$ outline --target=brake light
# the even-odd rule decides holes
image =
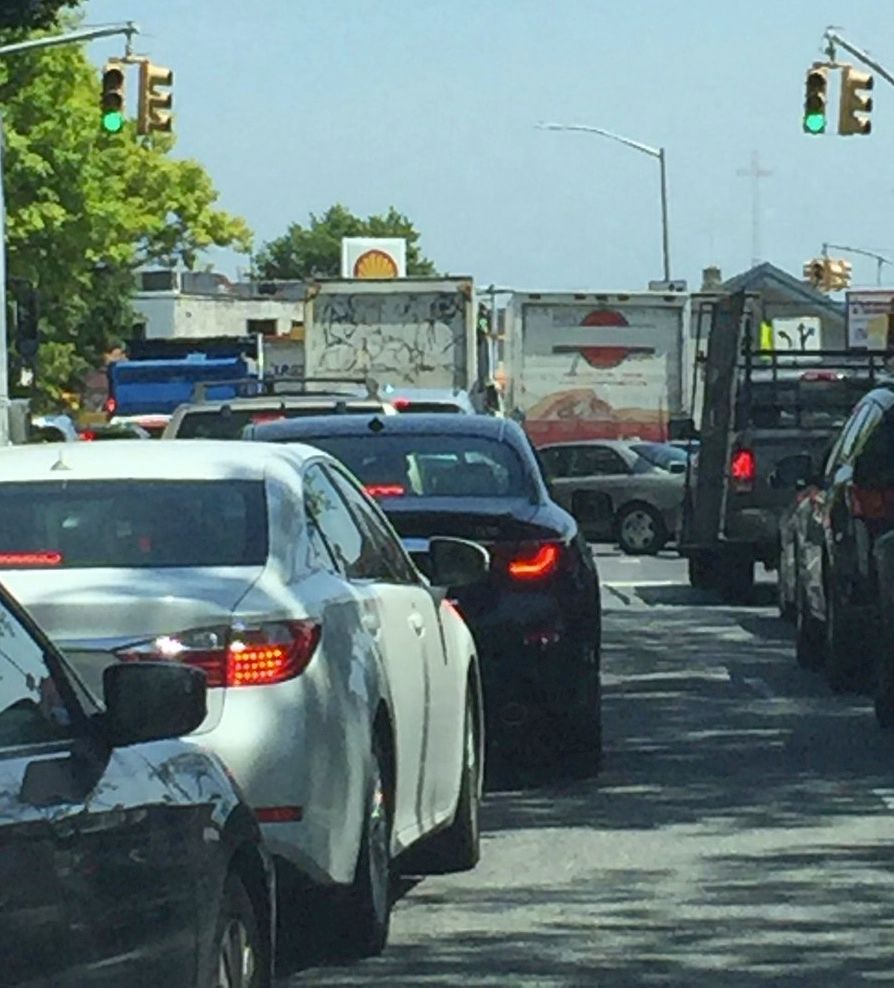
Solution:
[[[96,440],[96,433],[88,430],[81,433],[80,436],[80,440],[88,442]]]
[[[850,489],[850,505],[853,516],[868,521],[888,521],[894,518],[894,488],[870,488],[855,486]]]
[[[397,484],[373,484],[364,486],[364,489],[370,496],[379,498],[384,497],[397,497],[405,495],[406,491],[404,486]]]
[[[63,555],[56,551],[47,551],[45,552],[16,552],[0,553],[0,566],[21,567],[45,567],[62,565]]]
[[[300,822],[303,817],[303,808],[300,806],[290,806],[255,807],[254,810],[258,822],[263,823],[275,823]]]
[[[259,424],[274,421],[279,421],[285,419],[285,415],[281,413],[259,413],[250,417],[253,424]]]
[[[831,371],[806,371],[801,376],[801,380],[806,382],[827,381],[841,381],[845,379],[844,374]]]
[[[406,398],[398,398],[392,400],[391,403],[397,411],[405,411],[411,406],[411,401]]]
[[[756,475],[756,460],[753,451],[749,449],[741,448],[733,453],[730,464],[730,474],[735,490],[739,492],[746,492],[752,489]]]
[[[253,628],[223,628],[201,629],[170,636],[160,636],[150,641],[130,646],[116,653],[120,661],[177,661],[202,669],[206,675],[208,688],[273,685],[297,677],[307,668],[320,641],[322,626],[313,619],[262,624]]]
[[[513,579],[521,581],[535,581],[547,578],[557,570],[560,558],[560,547],[555,543],[536,543],[530,546],[520,546],[515,554],[509,560],[507,568],[509,574]]]

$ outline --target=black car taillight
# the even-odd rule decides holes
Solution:
[[[754,452],[750,449],[744,448],[738,448],[733,452],[730,462],[730,476],[733,488],[736,492],[745,493],[752,491],[756,475],[756,460]]]
[[[561,543],[550,541],[497,544],[491,548],[492,570],[507,575],[513,582],[526,583],[536,583],[550,578],[559,571],[563,557],[563,547]]]

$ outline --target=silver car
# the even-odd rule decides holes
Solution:
[[[598,440],[542,446],[538,451],[555,499],[576,517],[589,541],[617,540],[622,550],[629,554],[654,554],[676,536],[683,499],[687,457],[686,451],[664,443],[617,440]]]

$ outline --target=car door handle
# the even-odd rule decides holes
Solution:
[[[418,613],[414,612],[409,615],[407,619],[409,625],[418,637],[422,637],[425,629],[423,618]]]

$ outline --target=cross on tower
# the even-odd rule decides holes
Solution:
[[[737,175],[752,178],[752,266],[756,266],[761,263],[760,234],[760,180],[773,174],[771,171],[761,168],[757,151],[753,151],[749,168],[737,170]]]

